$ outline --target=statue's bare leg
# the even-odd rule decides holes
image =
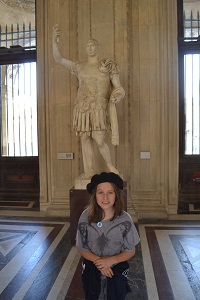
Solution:
[[[94,169],[94,161],[93,146],[92,139],[90,136],[82,135],[81,138],[81,142],[83,159],[84,173],[80,175],[81,179],[89,179],[95,174]]]
[[[105,132],[101,131],[95,131],[97,132],[93,132],[93,137],[97,144],[99,148],[99,150],[105,161],[107,165],[109,171],[114,173],[119,174],[119,172],[113,165],[111,161],[111,159],[110,150],[108,146],[105,142]]]

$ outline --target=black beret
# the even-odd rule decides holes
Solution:
[[[108,182],[113,183],[120,189],[123,190],[123,181],[120,176],[112,172],[103,172],[100,174],[96,174],[91,178],[91,182],[87,184],[87,190],[89,194],[92,194],[93,189],[99,184],[104,182]]]

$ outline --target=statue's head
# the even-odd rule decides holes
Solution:
[[[87,45],[89,43],[93,43],[95,45],[99,47],[100,44],[99,43],[96,39],[91,38],[87,41]]]
[[[86,45],[86,49],[87,53],[89,56],[93,56],[97,55],[99,48],[100,44],[99,43],[96,39],[91,38],[87,41]]]

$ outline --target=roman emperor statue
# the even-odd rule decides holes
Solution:
[[[60,31],[58,25],[54,25],[52,42],[53,46],[53,53],[55,61],[71,71],[78,79],[79,85],[76,99],[75,100],[73,116],[73,127],[77,135],[80,136],[81,142],[83,162],[84,172],[81,176],[82,179],[89,179],[95,174],[94,165],[93,141],[95,141],[102,156],[106,163],[108,170],[117,174],[119,174],[119,172],[112,163],[111,158],[110,150],[105,140],[105,135],[107,131],[111,131],[111,141],[113,145],[118,145],[119,141],[118,124],[116,107],[115,105],[123,99],[125,95],[125,91],[121,85],[119,77],[119,70],[116,62],[110,59],[101,59],[98,57],[99,43],[96,39],[89,39],[86,44],[87,60],[82,62],[77,61],[75,62],[63,57],[62,56],[58,45],[60,36]]]

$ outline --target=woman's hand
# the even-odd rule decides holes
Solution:
[[[113,256],[109,257],[98,258],[98,259],[94,261],[95,266],[99,269],[102,274],[108,277],[112,277],[114,274],[111,267],[112,267],[112,266],[115,262],[115,260]]]
[[[105,268],[100,270],[101,274],[107,277],[112,278],[114,274],[112,268]]]

